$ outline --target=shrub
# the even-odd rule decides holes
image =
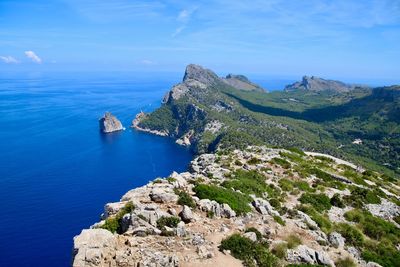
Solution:
[[[369,261],[375,262],[383,266],[388,267],[398,267],[400,262],[400,251],[399,251],[392,245],[385,242],[380,242],[377,244],[372,242],[367,244],[365,249],[362,251],[361,255],[364,260]]]
[[[335,193],[330,200],[331,205],[341,208],[344,208],[345,206],[345,205],[340,196],[338,193]]]
[[[118,232],[116,233],[121,233],[121,221],[123,216],[128,213],[131,213],[135,208],[134,204],[132,202],[128,202],[115,216],[107,218],[101,228],[104,229],[108,230],[113,233]]]
[[[249,239],[238,234],[234,234],[229,237],[223,240],[222,241],[219,247],[221,251],[226,250],[230,250],[232,255],[236,258],[242,260],[245,266],[269,266],[273,267],[278,266],[278,262],[276,257],[269,252],[268,247],[261,243],[253,241]]]
[[[355,263],[354,262],[350,257],[347,257],[343,259],[339,259],[339,260],[335,262],[336,267],[357,267],[357,264]]]
[[[346,243],[348,243],[354,246],[360,247],[363,245],[364,241],[364,237],[362,233],[356,228],[346,223],[339,223],[337,227],[338,227],[338,232],[346,239]]]
[[[273,207],[278,210],[282,209],[281,208],[281,204],[279,200],[274,198],[273,198],[269,200],[269,202],[271,205]]]
[[[196,204],[192,197],[186,192],[182,191],[178,192],[178,194],[179,197],[177,203],[180,205],[185,205],[189,207],[194,208],[196,207]]]
[[[303,156],[307,155],[300,149],[295,147],[290,147],[292,148],[288,148],[286,149],[292,152],[296,153],[302,156]]]
[[[283,226],[287,225],[286,224],[284,220],[279,216],[275,215],[276,216],[273,216],[274,221],[278,223]]]
[[[293,185],[303,191],[310,192],[315,192],[315,189],[310,187],[308,183],[304,181],[296,181],[292,184],[295,184]]]
[[[234,161],[236,162],[234,162],[236,166],[242,166],[243,165],[241,161],[237,160]]]
[[[291,166],[290,162],[287,161],[287,160],[280,158],[276,157],[272,159],[271,160],[270,162],[274,164],[278,165],[285,169],[289,169]]]
[[[287,252],[288,246],[287,248],[287,243],[283,242],[280,243],[276,244],[275,244],[273,248],[271,250],[272,253],[279,258],[283,259],[287,256]]]
[[[381,202],[380,198],[372,191],[368,189],[357,187],[353,187],[351,191],[351,195],[344,197],[344,200],[349,204],[353,206],[353,207],[360,208],[365,204],[380,204]]]
[[[255,165],[261,163],[261,160],[257,158],[253,157],[247,162],[247,163],[251,165]]]
[[[242,214],[252,211],[248,203],[252,201],[250,197],[240,193],[224,188],[214,185],[198,184],[193,189],[197,196],[201,199],[207,199],[214,200],[220,204],[225,203],[229,205],[238,215]]]
[[[232,175],[234,178],[224,181],[221,185],[227,188],[233,188],[242,192],[246,194],[254,194],[258,196],[263,196],[263,194],[269,190],[268,186],[265,182],[266,178],[261,174],[256,171],[249,171],[239,170],[235,172]]]
[[[156,221],[157,225],[157,229],[158,228],[162,230],[165,226],[173,228],[177,227],[177,226],[180,221],[181,220],[177,217],[172,216],[170,217],[162,216]]]
[[[282,190],[285,191],[292,191],[294,187],[292,183],[293,182],[285,178],[283,178],[279,180],[279,184]]]
[[[304,193],[299,199],[300,202],[304,204],[306,203],[311,205],[317,210],[321,211],[325,210],[329,210],[331,207],[331,205],[329,197],[324,194],[318,194]]]
[[[392,219],[398,224],[400,224],[400,215],[396,216]]]
[[[302,240],[296,235],[292,234],[288,236],[285,239],[285,241],[287,242],[287,246],[290,250],[291,249],[295,248],[301,244],[302,244]]]

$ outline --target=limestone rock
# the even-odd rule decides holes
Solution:
[[[345,244],[345,239],[340,233],[336,232],[331,232],[333,233],[329,234],[329,238],[328,238],[330,243],[331,243],[333,247],[338,248],[343,248]]]
[[[176,202],[178,198],[175,193],[166,192],[166,190],[162,188],[158,188],[159,187],[152,189],[152,190],[149,196],[150,196],[151,200],[157,203],[161,203]]]
[[[257,237],[256,233],[252,232],[246,232],[248,233],[244,233],[243,236],[255,242],[257,241]]]
[[[183,221],[187,223],[191,222],[194,218],[193,219],[193,214],[191,210],[188,206],[184,205],[182,210],[179,214],[179,215]]]
[[[113,258],[115,255],[116,240],[114,235],[107,230],[103,229],[90,229],[88,230],[83,230],[80,235],[74,237],[73,260],[72,266],[75,267],[109,266],[112,261],[113,263]]]
[[[123,127],[120,121],[113,115],[109,112],[106,112],[103,117],[99,120],[99,124],[100,128],[103,133],[109,133],[117,131],[123,130]]]
[[[301,90],[320,91],[329,90],[327,91],[343,92],[347,92],[355,88],[356,86],[343,83],[343,82],[331,80],[328,80],[313,76],[303,76],[302,81],[296,82],[290,85],[286,86],[284,90],[286,91]]]
[[[301,263],[316,264],[320,264],[330,266],[335,266],[333,262],[330,258],[328,254],[322,251],[316,251],[310,248],[305,245],[300,245],[295,249],[289,249],[287,252],[287,261],[291,263]]]

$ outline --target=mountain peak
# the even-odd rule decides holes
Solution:
[[[216,83],[221,80],[219,78],[214,72],[199,65],[193,64],[189,64],[186,68],[183,80],[183,82],[185,82],[189,80],[195,80],[200,82],[206,85],[210,85]]]
[[[347,92],[355,88],[355,85],[347,84],[340,81],[332,80],[325,79],[314,76],[308,76],[306,75],[302,77],[302,81],[299,81],[285,87],[285,91],[301,90],[318,91],[316,92],[323,91]]]

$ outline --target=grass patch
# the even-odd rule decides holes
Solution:
[[[251,198],[249,196],[221,187],[215,185],[199,184],[194,187],[193,190],[200,199],[207,199],[214,200],[220,204],[225,203],[229,205],[237,214],[243,214],[251,211],[249,204],[251,202]]]
[[[296,248],[298,246],[302,244],[302,242],[301,238],[296,235],[292,234],[288,236],[285,239],[285,240],[287,243],[287,247],[290,249]]]
[[[335,262],[336,267],[357,267],[357,265],[350,257],[346,257],[348,258],[340,259],[339,260]]]
[[[275,215],[276,216],[273,216],[274,221],[283,226],[287,225],[286,224],[284,220],[279,216]]]
[[[330,232],[332,228],[332,224],[328,218],[327,218],[323,215],[319,213],[313,208],[309,206],[305,206],[303,205],[299,207],[299,210],[307,214],[308,215],[317,223],[318,227],[320,227],[323,232],[328,233]]]
[[[364,243],[364,237],[362,233],[355,227],[349,224],[345,223],[339,223],[337,226],[337,231],[346,239],[346,243],[357,247],[361,247]]]

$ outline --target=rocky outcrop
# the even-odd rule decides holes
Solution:
[[[289,249],[287,252],[287,261],[291,263],[295,263],[297,264],[302,263],[315,264],[319,264],[329,266],[336,266],[330,258],[328,254],[322,251],[317,251],[308,247],[304,245],[300,245],[295,249]]]
[[[354,89],[357,86],[348,84],[339,81],[322,79],[314,76],[304,76],[301,81],[299,81],[285,87],[284,91],[302,90],[306,90],[318,92],[321,91],[347,92]]]
[[[109,112],[106,112],[102,118],[99,121],[100,130],[104,133],[109,133],[122,130],[124,129],[120,121],[113,115]]]
[[[112,233],[106,230],[102,229],[89,229],[87,230],[83,230],[80,235],[76,236],[74,239],[74,246],[73,251],[74,259],[72,265],[74,267],[108,266],[109,263],[114,261],[114,258],[116,254],[116,247],[117,243],[116,238]]]
[[[242,75],[239,75],[229,74],[224,78],[223,77],[222,81],[231,86],[237,89],[247,91],[251,91],[266,92],[262,87],[250,81],[246,76]]]

